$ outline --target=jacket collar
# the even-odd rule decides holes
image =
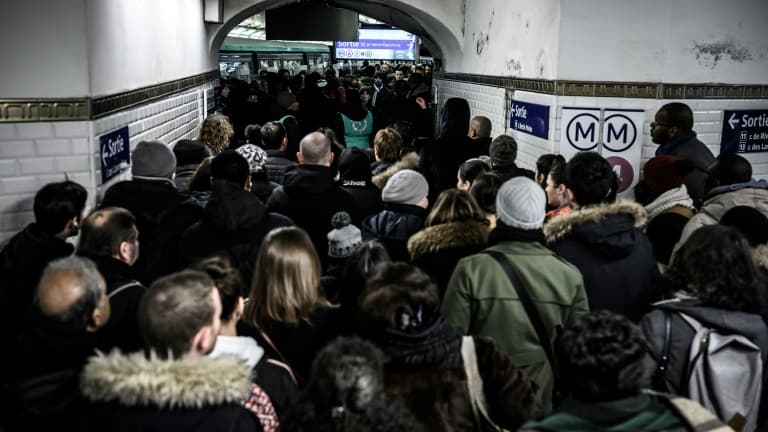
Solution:
[[[588,222],[593,222],[598,223],[607,216],[611,215],[624,214],[631,215],[634,219],[634,225],[637,229],[643,227],[647,221],[647,212],[643,206],[632,201],[624,200],[617,200],[617,202],[581,208],[572,211],[568,214],[555,217],[545,224],[543,228],[547,242],[551,243],[561,239],[569,235],[575,226]]]
[[[473,246],[483,246],[487,242],[490,229],[488,225],[482,222],[474,221],[462,221],[460,222],[451,222],[428,227],[418,232],[411,237],[408,242],[408,249],[412,259],[447,248],[457,248]]]
[[[130,407],[151,405],[161,408],[189,408],[193,409],[228,404],[236,404],[246,399],[251,390],[251,371],[237,359],[232,357],[213,358],[209,357],[168,360],[159,359],[153,355],[148,358],[142,353],[123,355],[116,351],[108,355],[100,354],[90,359],[83,372],[81,379],[81,391],[92,402],[105,402],[116,401],[121,405]]]
[[[396,173],[404,169],[417,169],[419,165],[419,158],[418,154],[414,152],[410,152],[405,155],[398,161],[393,164],[383,172],[373,177],[372,182],[381,189],[385,186],[388,180]]]

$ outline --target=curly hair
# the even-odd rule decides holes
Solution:
[[[421,427],[412,415],[399,400],[389,398],[383,390],[383,370],[384,354],[372,344],[357,338],[338,338],[319,352],[313,364],[311,377],[305,390],[299,397],[298,401],[288,408],[281,426],[281,430],[292,432],[309,431],[329,432],[334,431],[354,432],[371,431],[378,432],[401,431],[421,431]]]
[[[640,328],[624,317],[609,311],[603,310],[590,313],[581,317],[561,333],[556,344],[556,354],[565,390],[571,393],[572,398],[583,401],[606,401],[620,399],[634,395],[649,385],[653,369],[646,366],[646,343]]]
[[[702,227],[695,231],[675,256],[674,262],[664,275],[668,289],[688,291],[709,306],[730,310],[749,312],[758,312],[764,300],[760,275],[747,241],[738,229],[721,225],[712,225]]]
[[[206,118],[199,127],[196,139],[201,141],[212,150],[213,154],[216,155],[226,149],[229,145],[229,141],[234,132],[228,118],[221,114],[213,114]]]

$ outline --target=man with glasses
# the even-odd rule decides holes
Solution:
[[[655,156],[668,155],[673,155],[691,160],[695,166],[695,170],[685,177],[685,184],[689,194],[698,208],[706,192],[705,179],[706,169],[714,160],[714,156],[707,146],[699,140],[693,130],[693,114],[691,108],[684,103],[674,102],[662,106],[657,112],[654,119],[650,124],[650,134],[653,142],[659,145],[656,151]]]

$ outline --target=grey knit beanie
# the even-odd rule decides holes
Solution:
[[[489,148],[489,154],[492,168],[495,168],[513,165],[515,163],[518,149],[518,146],[515,140],[511,136],[505,135],[500,135],[494,138]]]
[[[136,146],[131,156],[132,162],[132,173],[134,177],[165,178],[172,179],[176,169],[176,158],[172,150],[166,145],[158,141],[141,141]]]
[[[545,191],[534,181],[526,177],[518,176],[506,181],[499,189],[496,200],[497,218],[507,226],[528,230],[539,229],[542,225],[545,218],[547,199]]]
[[[393,175],[387,182],[382,191],[382,201],[386,203],[392,203],[416,205],[426,197],[429,191],[428,184],[424,176],[416,171],[408,169],[404,169]]]

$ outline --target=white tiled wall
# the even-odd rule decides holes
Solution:
[[[65,176],[83,185],[89,191],[89,206],[93,206],[96,198],[101,196],[105,190],[101,183],[98,140],[100,136],[125,126],[129,126],[129,141],[131,148],[143,140],[158,140],[170,145],[180,139],[194,137],[198,124],[203,120],[205,95],[213,90],[213,82],[173,96],[105,117],[94,121],[17,123],[0,124],[0,245],[33,220],[32,203],[35,192],[46,183],[65,180]],[[111,183],[130,177],[127,173],[114,179]]]
[[[645,119],[642,129],[642,164],[653,156],[657,147],[650,139],[649,126],[658,108],[672,100],[556,96],[522,91],[509,91],[508,97],[506,89],[478,84],[443,80],[436,80],[436,102],[439,108],[449,97],[461,97],[468,100],[472,115],[485,115],[493,121],[493,136],[505,133],[514,137],[518,143],[518,165],[535,170],[535,160],[544,153],[559,153],[560,129],[562,107],[582,107],[640,109],[645,110]],[[768,109],[768,100],[684,100],[694,111],[694,128],[700,140],[706,144],[715,155],[719,155],[724,110]],[[548,139],[543,139],[508,128],[509,103],[510,99],[550,106]],[[758,178],[768,178],[768,152],[741,154],[752,163],[754,176]]]

